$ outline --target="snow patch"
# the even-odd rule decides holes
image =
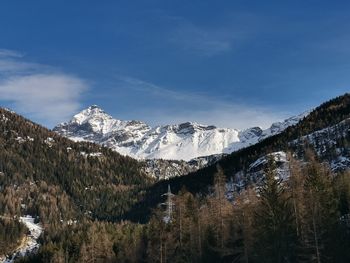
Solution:
[[[43,227],[40,224],[34,223],[34,219],[32,216],[26,215],[28,216],[21,217],[20,216],[19,221],[23,223],[28,229],[29,232],[23,240],[19,247],[14,251],[12,255],[11,255],[6,258],[1,258],[0,256],[0,262],[5,263],[12,263],[18,258],[32,253],[36,253],[39,247],[39,243],[37,241],[43,231]]]
[[[51,148],[55,142],[55,140],[53,139],[54,138],[48,137],[44,140],[45,145],[46,144]]]

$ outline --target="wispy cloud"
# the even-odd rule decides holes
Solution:
[[[219,54],[225,52],[230,51],[232,47],[232,37],[222,32],[218,32],[204,29],[189,23],[185,23],[187,24],[182,24],[175,29],[170,38],[170,41],[178,45],[185,50],[194,52],[200,55],[211,56]]]
[[[250,16],[236,15],[235,14],[236,20],[230,21],[224,25],[211,27],[198,25],[189,20],[182,17],[166,16],[168,20],[172,21],[174,27],[169,33],[168,40],[182,49],[195,54],[209,57],[229,52],[236,48],[251,34],[255,27],[255,19]]]
[[[60,71],[49,66],[28,62],[24,60],[22,56],[18,52],[9,50],[0,50],[0,100],[9,103],[14,110],[24,115],[49,126],[56,124],[61,121],[65,120],[80,108],[80,100],[82,93],[88,89],[87,83],[83,80],[70,74],[60,72]]]
[[[274,122],[282,120],[289,116],[289,113],[280,111],[276,112],[274,109],[257,105],[249,105],[241,103],[237,101],[229,100],[225,98],[203,93],[197,93],[171,90],[148,82],[133,78],[119,76],[120,84],[132,92],[135,97],[142,96],[150,100],[152,106],[143,108],[143,110],[135,114],[139,117],[149,121],[153,124],[161,124],[178,123],[188,121],[193,121],[205,124],[213,124],[219,127],[228,127],[242,129],[248,128],[254,126],[259,126],[264,128],[268,127]],[[158,102],[162,103],[161,108],[157,107]]]
[[[24,56],[23,54],[17,51],[5,49],[0,49],[0,58],[3,57],[14,57],[19,58]]]

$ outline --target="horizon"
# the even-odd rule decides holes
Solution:
[[[331,5],[325,1],[310,1],[301,3],[272,1],[265,3],[254,1],[254,5],[247,5],[242,1],[224,1],[219,5],[213,1],[188,2],[152,1],[147,3],[113,2],[96,3],[77,1],[73,3],[55,2],[47,3],[41,0],[34,3],[22,3],[18,6],[17,1],[4,1],[0,14],[2,40],[0,44],[0,104],[48,128],[52,128],[59,123],[67,121],[74,115],[90,105],[97,104],[115,118],[126,120],[131,119],[141,120],[153,126],[173,123],[192,122],[242,130],[255,126],[266,128],[274,123],[309,110],[330,99],[348,92],[350,80],[350,48],[349,18],[346,12],[350,5],[347,1],[339,1],[337,5]]]
[[[103,109],[104,108],[96,104],[92,104],[92,105],[84,107],[78,112],[73,115],[72,115],[70,119],[60,123],[56,123],[58,124],[56,125],[65,124],[72,120],[75,116],[92,107],[97,108],[101,110],[107,115],[108,115],[114,119],[122,121],[140,121],[144,123],[152,128],[155,128],[161,126],[174,125],[178,125],[186,123],[190,123],[205,126],[214,126],[217,128],[221,128],[226,129],[224,128],[234,129],[238,131],[243,131],[247,129],[258,127],[264,130],[264,129],[271,128],[269,127],[253,126],[241,129],[225,127],[217,126],[213,124],[207,123],[201,123],[194,121],[189,121],[173,123],[168,123],[152,125],[143,120],[139,119],[128,119],[120,118],[111,114]],[[292,116],[288,116],[288,117],[282,120],[271,123],[271,125],[275,123],[282,122],[283,122],[289,119],[300,115],[304,115],[309,112],[310,112],[315,109],[313,108]]]

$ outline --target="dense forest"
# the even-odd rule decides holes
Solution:
[[[290,176],[287,181],[276,179],[274,160],[270,160],[264,171],[265,177],[264,183],[258,186],[253,185],[235,196],[233,203],[226,199],[225,175],[220,167],[215,175],[210,196],[196,196],[183,189],[175,196],[171,197],[172,211],[169,219],[167,208],[160,207],[153,211],[150,221],[146,225],[127,222],[118,223],[94,222],[82,222],[51,236],[46,236],[45,244],[36,255],[19,262],[350,262],[350,219],[349,215],[350,203],[350,176],[348,172],[336,175],[331,172],[327,166],[318,162],[313,154],[308,153],[307,164],[299,162],[290,157]]]
[[[56,134],[6,109],[0,109],[0,216],[8,219],[28,214],[38,219],[44,226],[45,232],[50,233],[71,221],[79,221],[85,219],[118,221],[121,216],[137,199],[143,189],[153,181],[142,172],[142,164],[131,158],[125,157],[109,149],[90,143],[75,143]],[[15,220],[1,221],[0,238],[1,255],[15,247],[23,232],[21,225]]]
[[[91,143],[75,143],[56,134],[17,115],[6,110],[0,110],[1,123],[0,128],[0,185],[1,189],[0,196],[0,213],[6,215],[19,215],[25,213],[38,215],[43,222],[52,222],[59,219],[67,220],[88,213],[93,218],[115,220],[126,210],[137,196],[140,190],[152,181],[141,172],[141,164],[134,159],[122,156],[110,149],[101,147]]]

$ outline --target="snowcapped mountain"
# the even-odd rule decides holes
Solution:
[[[141,121],[126,121],[115,119],[97,106],[93,105],[77,114],[68,122],[60,124],[54,128],[56,132],[75,141],[91,141],[111,148],[119,153],[140,159],[157,159],[180,160],[188,161],[196,157],[212,155],[232,152],[256,143],[265,138],[281,132],[286,128],[299,122],[307,113],[288,119],[283,122],[274,123],[269,129],[263,130],[258,127],[251,128],[243,131],[227,128],[220,128],[189,122],[173,125],[167,125],[152,127]]]

